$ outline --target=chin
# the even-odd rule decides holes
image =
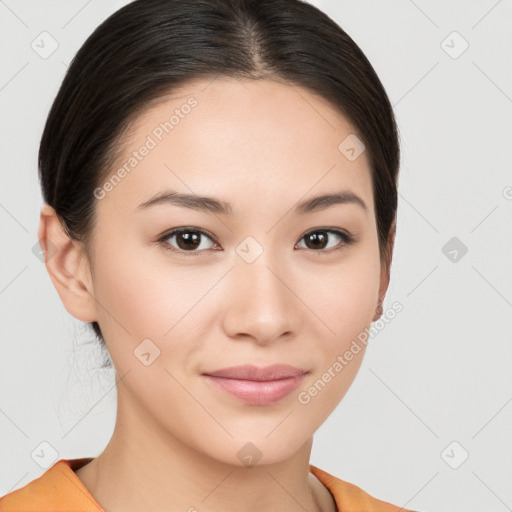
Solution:
[[[286,461],[295,455],[304,445],[308,441],[306,438],[296,439],[290,439],[290,436],[284,432],[278,433],[279,427],[268,436],[268,433],[260,428],[258,434],[252,435],[246,432],[238,436],[232,431],[233,438],[226,439],[227,433],[224,440],[205,437],[207,445],[200,448],[206,454],[222,463],[243,468],[244,467],[250,468],[250,467],[274,464]]]

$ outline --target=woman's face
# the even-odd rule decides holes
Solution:
[[[264,464],[286,459],[304,445],[345,395],[361,364],[365,346],[357,337],[371,325],[380,293],[387,285],[381,273],[369,161],[350,124],[324,100],[301,88],[267,80],[219,80],[190,83],[138,117],[122,147],[124,152],[106,181],[96,191],[97,224],[92,249],[93,270],[91,281],[95,312],[120,379],[117,396],[125,411],[137,411],[138,421],[221,461],[238,465],[247,464],[246,454]],[[249,389],[236,396],[226,391],[217,380],[204,375],[221,369],[241,365],[264,367],[276,364],[290,365],[306,371],[289,393],[279,397],[279,383],[251,384],[262,393]],[[363,201],[320,201],[298,211],[298,206],[320,195],[353,194]],[[191,199],[144,204],[162,193],[212,197],[210,202]],[[183,235],[169,233],[174,228],[188,228]],[[342,234],[347,234],[355,241],[347,243]]]

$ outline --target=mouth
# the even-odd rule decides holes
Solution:
[[[248,404],[255,405],[266,405],[278,402],[298,387],[300,383],[309,372],[306,370],[285,365],[276,365],[260,368],[250,365],[231,367],[203,374],[207,381],[212,383],[218,389]]]

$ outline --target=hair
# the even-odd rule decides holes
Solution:
[[[345,31],[321,10],[302,0],[137,0],[119,9],[98,26],[78,51],[71,63],[51,108],[42,134],[38,157],[39,175],[44,201],[55,210],[61,224],[70,238],[82,244],[89,257],[96,219],[94,190],[106,180],[120,152],[122,137],[132,122],[150,105],[193,80],[221,77],[280,80],[287,84],[300,86],[325,99],[351,123],[365,146],[370,163],[380,256],[389,274],[392,246],[388,243],[396,228],[398,174],[400,155],[398,131],[390,101],[380,80],[364,53]],[[98,323],[93,321],[90,325],[104,348],[105,343]]]

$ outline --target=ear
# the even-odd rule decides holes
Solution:
[[[85,322],[97,321],[96,306],[89,263],[83,250],[82,244],[70,238],[61,224],[55,211],[49,204],[44,204],[41,210],[38,234],[39,243],[45,257],[45,265],[51,279],[67,311],[74,317]]]
[[[377,309],[373,318],[372,321],[378,320],[382,314],[382,302],[383,302],[389,285],[390,277],[390,272],[395,239],[396,231],[396,221],[394,221],[390,229],[388,239],[388,257],[386,261],[381,264],[380,282],[379,291],[379,298],[378,298],[380,305]]]

